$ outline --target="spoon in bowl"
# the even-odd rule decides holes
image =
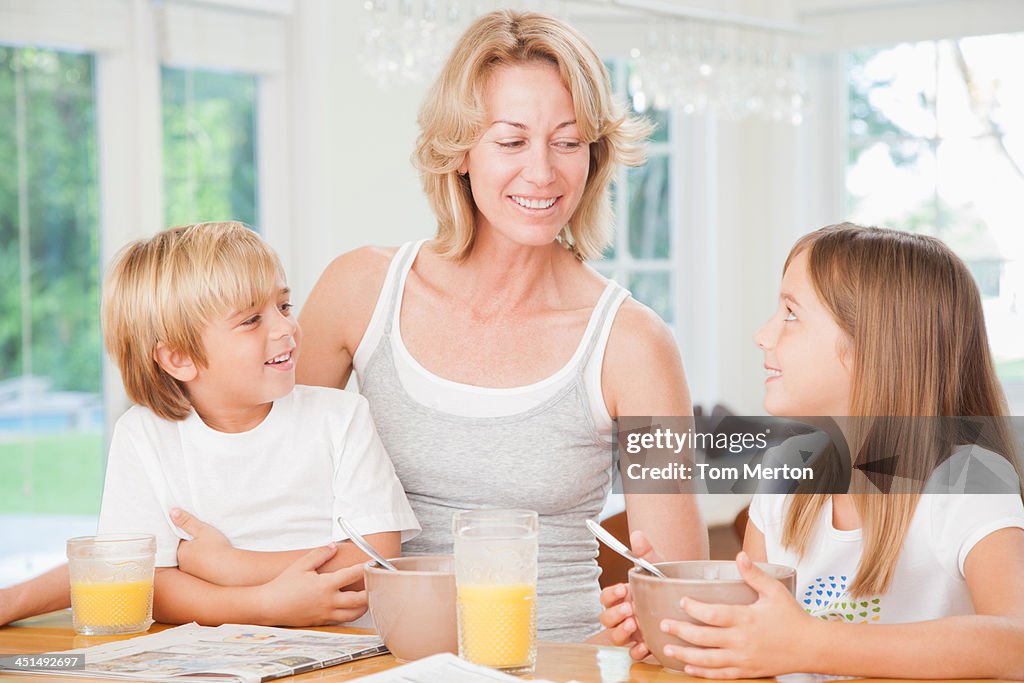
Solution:
[[[656,576],[663,578],[668,578],[665,574],[654,565],[648,561],[633,554],[630,549],[623,544],[611,534],[598,524],[592,520],[588,519],[586,525],[593,535],[612,550],[632,562],[637,566]]]
[[[398,571],[396,567],[386,559],[341,517],[340,516],[336,519],[341,529],[358,548],[385,569],[393,571]]]

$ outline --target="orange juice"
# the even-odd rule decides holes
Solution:
[[[74,620],[78,626],[113,628],[147,624],[151,619],[151,611],[153,591],[153,580],[100,583],[71,582],[71,596]]]
[[[457,599],[459,618],[460,654],[470,661],[478,664],[499,668],[508,668],[532,665],[535,651],[536,619],[535,586],[526,584],[483,585],[475,584],[462,584],[457,587]]]

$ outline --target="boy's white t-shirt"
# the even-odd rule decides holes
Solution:
[[[888,593],[854,599],[846,592],[853,581],[863,548],[862,530],[836,530],[832,523],[832,500],[828,499],[813,529],[808,551],[802,559],[793,550],[782,547],[781,538],[786,509],[791,496],[782,494],[756,494],[749,509],[751,522],[764,534],[767,561],[797,568],[796,598],[801,607],[814,616],[854,623],[909,623],[974,612],[964,573],[964,565],[968,555],[977,543],[990,534],[1004,528],[1024,528],[1024,504],[1019,493],[995,493],[947,494],[928,493],[920,495]],[[986,452],[988,466],[1009,468],[1003,480],[1010,491],[1016,480],[1012,468],[1000,457]],[[965,458],[978,457],[978,449],[961,449],[946,462],[958,471],[963,470]]]
[[[169,510],[178,506],[223,532],[236,548],[261,551],[283,551],[310,548],[346,539],[335,519],[342,515],[361,535],[400,530],[403,542],[421,530],[375,428],[365,399],[357,394],[329,388],[298,386],[288,395],[274,402],[271,412],[255,429],[241,433],[222,433],[209,428],[194,411],[183,421],[164,420],[145,407],[133,406],[116,422],[109,453],[98,533],[148,533],[156,536],[156,566],[176,566],[177,540],[190,537],[171,523]]]

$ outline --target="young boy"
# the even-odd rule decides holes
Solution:
[[[355,394],[317,387],[295,386],[294,369],[300,338],[279,259],[259,236],[237,223],[210,223],[170,229],[124,248],[112,267],[104,287],[103,323],[106,348],[120,369],[127,393],[135,404],[118,421],[112,436],[98,533],[149,533],[157,537],[154,618],[163,622],[238,623],[308,625],[352,620],[365,612],[365,593],[338,589],[359,584],[364,554],[350,544],[331,544],[345,538],[334,520],[342,515],[386,557],[400,554],[400,534],[410,538],[420,529],[372,423],[365,399]],[[29,607],[53,609],[67,603],[66,570],[57,570],[21,586],[21,598],[30,590]],[[199,524],[180,509],[191,510],[222,533],[205,529],[198,548],[180,527]],[[184,539],[182,557],[191,561],[178,568],[178,539]],[[217,562],[203,562],[204,556],[216,554]]]

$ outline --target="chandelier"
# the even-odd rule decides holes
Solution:
[[[549,13],[569,23],[588,6],[627,12],[648,22],[642,38],[630,51],[631,65],[627,82],[628,97],[634,111],[678,109],[685,115],[707,115],[726,120],[757,118],[800,126],[807,112],[807,98],[794,48],[800,36],[809,32],[805,27],[784,22],[686,7],[664,0],[536,1],[514,3],[516,7]],[[472,19],[510,3],[485,0],[365,0],[360,57],[361,68],[383,88],[398,88],[430,82],[439,71],[453,44]]]

